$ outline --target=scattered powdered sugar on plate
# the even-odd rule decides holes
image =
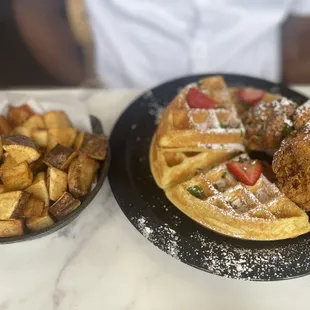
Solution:
[[[155,124],[159,124],[161,117],[164,111],[165,107],[160,105],[158,101],[153,94],[153,92],[151,91],[147,91],[143,96],[144,99],[147,100],[148,108],[148,113],[153,116],[154,116],[155,120]]]

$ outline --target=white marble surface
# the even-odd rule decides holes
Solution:
[[[29,242],[0,246],[0,310],[69,310],[73,309],[84,310],[118,310],[197,309],[220,310],[224,309],[237,310],[279,309],[284,310],[309,310],[310,276],[293,280],[265,283],[241,281],[222,278],[202,272],[188,266],[160,251],[135,230],[122,213],[116,202],[106,181],[93,203],[69,226],[49,236]],[[76,96],[87,103],[89,112],[99,117],[104,124],[106,132],[110,132],[115,121],[121,112],[139,92],[134,90],[100,91],[65,90],[63,91],[47,91],[51,94]],[[310,95],[310,87],[299,87],[300,91]],[[45,91],[31,92],[27,92],[37,96],[46,95]]]

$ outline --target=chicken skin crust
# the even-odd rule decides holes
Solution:
[[[291,132],[293,133],[282,141],[280,148],[275,154],[273,158],[272,168],[277,177],[279,189],[299,206],[306,210],[310,210],[310,123],[308,123],[298,131]]]

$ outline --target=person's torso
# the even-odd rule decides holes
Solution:
[[[245,74],[277,80],[280,73],[280,26],[290,8],[292,0],[259,0],[255,1],[241,0],[191,0],[168,1],[164,0],[86,0],[89,17],[94,39],[96,54],[96,71],[107,86],[112,87],[147,87],[175,77],[190,74],[208,72],[228,72]]]

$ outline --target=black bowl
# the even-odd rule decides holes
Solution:
[[[196,223],[176,208],[165,196],[164,192],[155,184],[150,170],[148,157],[150,143],[157,126],[155,121],[158,116],[158,111],[166,106],[177,93],[179,89],[210,74],[185,77],[171,81],[154,88],[139,97],[126,109],[117,122],[112,133],[110,140],[113,156],[109,173],[109,179],[112,190],[119,205],[133,226],[153,243],[162,250],[187,264],[208,272],[226,277],[256,280],[274,280],[287,279],[304,275],[310,273],[310,234],[288,240],[264,242],[240,240],[220,235]],[[229,74],[220,74],[225,78],[227,85],[233,87],[250,86],[281,94],[300,104],[307,100],[307,98],[282,84],[278,84],[251,77]]]
[[[94,198],[102,186],[107,175],[110,163],[111,157],[111,152],[109,146],[108,148],[107,156],[105,160],[100,166],[97,176],[97,182],[95,186],[91,192],[83,199],[81,204],[78,208],[74,210],[69,214],[60,220],[56,222],[51,226],[47,228],[37,232],[30,232],[25,229],[25,235],[16,237],[0,238],[0,244],[6,244],[31,240],[43,237],[56,231],[64,227],[74,220],[91,202]],[[91,115],[90,117],[91,121],[92,129],[93,133],[100,135],[104,134],[101,122],[97,118]]]

